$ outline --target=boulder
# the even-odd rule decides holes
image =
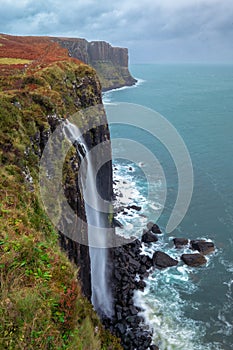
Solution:
[[[209,242],[204,240],[191,240],[190,244],[192,249],[195,250],[196,250],[205,255],[206,255],[214,251],[215,249],[214,244],[213,242]]]
[[[184,238],[174,238],[173,240],[174,244],[177,249],[183,248],[184,246],[188,244],[188,239]]]
[[[151,345],[150,348],[150,350],[159,350],[159,348],[155,345]]]
[[[156,251],[153,255],[153,266],[155,266],[159,268],[165,268],[175,266],[178,264],[178,261],[172,258],[168,255],[165,253],[160,251]]]
[[[187,265],[193,267],[195,267],[203,265],[207,262],[206,258],[201,254],[197,253],[195,254],[183,254],[181,257],[182,261]]]
[[[158,225],[152,222],[150,222],[147,224],[147,228],[154,233],[160,234],[162,233]]]
[[[132,209],[138,211],[142,210],[141,209],[141,207],[136,205],[131,205],[126,208],[128,209]]]
[[[118,220],[115,218],[113,218],[113,221],[114,227],[118,227],[122,229],[124,227],[122,223]]]
[[[142,242],[145,243],[149,243],[156,242],[158,241],[158,237],[152,232],[149,231],[145,232],[142,236]]]

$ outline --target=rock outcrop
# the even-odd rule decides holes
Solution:
[[[179,249],[184,248],[187,244],[188,246],[188,239],[184,238],[174,238],[173,241],[176,248]]]
[[[205,255],[212,253],[215,249],[214,244],[215,243],[203,240],[191,240],[190,244],[192,249],[195,250],[196,250]]]
[[[135,84],[136,80],[131,75],[128,68],[128,48],[113,47],[108,43],[104,41],[95,41],[89,42],[84,39],[74,38],[70,39],[66,38],[51,38],[55,41],[68,50],[70,56],[78,59],[91,66],[96,70],[100,80],[102,87],[102,91],[108,90],[125,86],[130,86]]]
[[[165,253],[160,251],[156,251],[153,255],[153,265],[159,269],[161,269],[169,267],[176,266],[178,263],[178,261],[174,259]]]
[[[206,259],[202,254],[196,253],[192,254],[184,254],[181,256],[181,260],[187,265],[191,267],[197,267],[203,265],[208,261]]]

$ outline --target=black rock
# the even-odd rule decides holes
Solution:
[[[144,272],[145,274],[147,269],[145,265],[141,265],[140,269],[139,270],[140,274],[143,275],[144,275]]]
[[[144,289],[146,286],[146,282],[142,280],[138,281],[136,283],[136,288],[139,290],[144,291]]]
[[[172,258],[168,255],[165,253],[158,251],[156,251],[153,256],[153,265],[159,268],[165,268],[175,266],[178,264],[178,261]]]
[[[131,306],[130,305],[130,309],[129,307],[131,315],[135,316],[136,314],[137,316],[138,310],[135,308],[137,307]]]
[[[150,350],[159,350],[159,348],[155,345],[151,345],[150,348]]]
[[[149,231],[145,232],[142,236],[142,242],[145,243],[149,243],[156,242],[158,241],[158,237],[153,233]]]
[[[162,233],[158,225],[152,222],[150,222],[147,224],[147,228],[154,233],[160,234]]]
[[[213,242],[209,242],[204,240],[193,240],[190,242],[192,250],[197,250],[203,254],[206,255],[214,251],[215,249],[214,244]]]
[[[145,264],[148,270],[149,269],[153,266],[153,261],[148,255],[147,258],[147,262]]]
[[[122,320],[122,316],[121,312],[117,312],[117,317],[118,321]]]
[[[181,258],[185,264],[189,266],[194,267],[200,266],[206,263],[207,261],[205,257],[201,254],[198,253],[194,254],[183,254],[181,257]]]
[[[173,240],[174,244],[177,249],[183,248],[184,246],[188,244],[188,239],[184,238],[174,238]]]
[[[142,210],[141,209],[141,207],[136,205],[130,205],[132,206],[128,206],[127,209],[132,209],[138,211]]]
[[[114,273],[117,280],[120,281],[122,277],[120,273],[119,273],[117,269],[116,268]]]
[[[125,325],[121,324],[123,323],[118,323],[117,325],[116,323],[116,328],[121,334],[125,334],[126,333],[126,329]]]
[[[115,218],[113,218],[113,223],[115,228],[116,227],[123,228],[124,227],[122,223],[118,220]]]

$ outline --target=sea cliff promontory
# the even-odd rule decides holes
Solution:
[[[76,58],[89,65],[93,67],[96,71],[100,80],[102,87],[102,91],[118,88],[125,86],[131,86],[135,84],[137,80],[132,77],[129,71],[128,63],[129,59],[128,54],[128,48],[114,47],[104,41],[93,41],[89,42],[85,39],[73,38],[53,38],[53,40],[59,43],[64,48],[68,49],[70,56]]]

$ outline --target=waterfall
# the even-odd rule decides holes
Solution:
[[[111,317],[112,313],[112,299],[108,284],[107,250],[105,247],[107,247],[106,237],[105,220],[99,204],[96,187],[96,173],[94,170],[92,158],[84,139],[79,129],[73,124],[67,121],[64,124],[64,131],[66,136],[69,140],[76,148],[78,154],[85,166],[80,166],[81,174],[79,174],[82,187],[84,201],[88,228],[88,236],[89,248],[91,275],[92,303],[95,309],[100,316]]]

